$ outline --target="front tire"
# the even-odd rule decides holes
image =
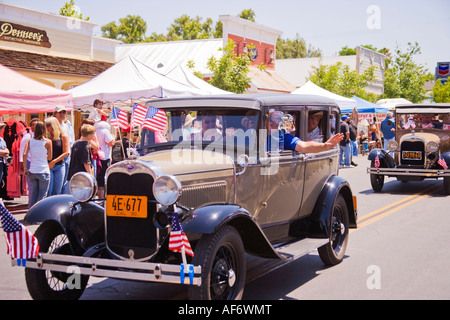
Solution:
[[[443,184],[444,194],[449,195],[450,195],[450,177],[444,177]]]
[[[75,300],[80,298],[86,288],[89,277],[77,274],[25,268],[25,277],[28,290],[32,298],[36,300]],[[57,223],[48,222],[43,224],[36,230],[35,235],[38,240],[40,248],[40,252],[46,253],[65,254],[70,255],[72,252],[67,236],[62,229]]]
[[[319,255],[322,261],[327,265],[336,265],[343,261],[348,241],[349,231],[349,219],[347,206],[345,200],[341,194],[339,194],[336,199],[332,209],[332,214],[329,228],[330,240],[327,244],[319,248],[318,249]]]
[[[203,235],[195,249],[194,256],[192,263],[195,265],[201,265],[202,269],[202,281],[201,286],[190,286],[188,291],[190,300],[241,300],[245,284],[246,268],[246,263],[244,247],[239,233],[234,227],[228,226],[223,226],[215,233],[208,235]]]
[[[382,189],[384,185],[384,175],[370,174],[370,179],[371,185],[372,187],[375,192],[381,192]],[[374,167],[374,163],[372,163],[371,167]]]

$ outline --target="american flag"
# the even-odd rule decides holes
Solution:
[[[143,129],[144,128],[154,131],[160,131],[164,132],[167,126],[167,124],[168,120],[166,115],[165,114],[164,110],[155,108],[150,106],[147,111],[143,125]]]
[[[131,127],[137,126],[141,126],[143,123],[144,122],[147,111],[147,108],[144,106],[137,103],[133,103],[133,108],[131,120]]]
[[[445,160],[442,155],[440,151],[439,153],[439,157],[438,164],[445,170],[449,169],[448,168],[448,167]]]
[[[12,214],[6,209],[2,203],[0,203],[0,213],[2,225],[4,231],[7,244],[7,252],[12,258],[17,259],[27,259],[34,258],[38,255],[39,249],[39,245],[37,240],[18,220],[14,218]]]
[[[178,215],[175,211],[172,216],[171,230],[170,234],[169,243],[169,250],[176,252],[182,252],[182,248],[185,247],[185,253],[191,256],[195,256],[188,240],[182,228],[178,218]]]
[[[126,111],[121,110],[118,108],[113,106],[111,115],[111,119],[110,122],[113,127],[117,129],[121,128],[125,128],[128,127],[128,122],[127,115]]]
[[[376,167],[374,168],[379,168],[380,167],[380,163],[379,158],[380,157],[376,156],[374,166]]]

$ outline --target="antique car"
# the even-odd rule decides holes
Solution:
[[[211,97],[196,97],[153,100],[149,106],[157,116],[145,120],[140,134],[139,153],[109,167],[106,174],[106,199],[95,199],[96,181],[86,173],[78,173],[70,181],[71,195],[60,195],[47,198],[33,206],[26,215],[25,222],[40,224],[35,234],[40,243],[40,254],[25,265],[26,283],[31,296],[36,299],[76,299],[81,296],[90,276],[156,282],[186,284],[189,299],[242,299],[246,276],[246,263],[250,255],[289,262],[316,249],[325,264],[336,265],[344,259],[350,229],[357,226],[356,200],[347,181],[338,175],[339,148],[311,154],[304,154],[284,148],[283,141],[288,134],[306,140],[308,113],[320,112],[322,116],[317,133],[312,139],[324,142],[339,128],[340,110],[331,100],[315,96],[277,95],[224,95]],[[267,130],[274,122],[277,127],[272,131]]]
[[[388,142],[386,152],[382,149],[373,149],[367,158],[371,161],[371,166],[366,170],[369,174],[372,187],[375,192],[380,192],[383,188],[385,176],[394,177],[401,181],[421,181],[425,179],[436,179],[443,178],[443,188],[445,194],[450,194],[450,171],[448,167],[450,163],[450,104],[411,104],[397,106],[395,110],[395,139]]]

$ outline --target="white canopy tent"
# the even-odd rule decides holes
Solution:
[[[166,77],[131,57],[125,56],[122,60],[92,79],[78,86],[68,90],[73,96],[74,106],[80,108],[92,106],[95,99],[99,99],[106,103],[113,103],[119,107],[130,107],[133,101],[146,100],[153,98],[205,95],[207,92],[194,87],[190,87]]]
[[[228,94],[232,93],[218,88],[211,85],[205,81],[199,78],[191,72],[181,65],[179,65],[174,68],[166,73],[164,74],[171,79],[186,85],[192,87],[199,89],[213,95]]]
[[[394,111],[394,110],[397,105],[411,104],[413,103],[403,98],[396,98],[394,99],[382,99],[378,101],[377,102],[376,104],[380,106],[384,107],[390,110],[390,111]]]
[[[333,93],[322,88],[316,85],[312,81],[308,81],[307,83],[294,91],[290,94],[300,94],[317,95],[326,97],[331,99],[335,101],[337,105],[341,108],[352,108],[356,107],[356,101]]]

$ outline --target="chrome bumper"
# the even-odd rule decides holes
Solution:
[[[201,266],[164,264],[144,262],[128,261],[84,257],[41,253],[37,258],[25,261],[12,259],[12,266],[23,266],[27,268],[54,271],[72,274],[77,273],[84,275],[130,280],[193,285],[201,286]]]
[[[429,169],[397,168],[379,168],[369,167],[367,169],[367,173],[372,174],[392,176],[419,176],[427,178],[436,178],[450,176],[450,170],[438,169]]]

